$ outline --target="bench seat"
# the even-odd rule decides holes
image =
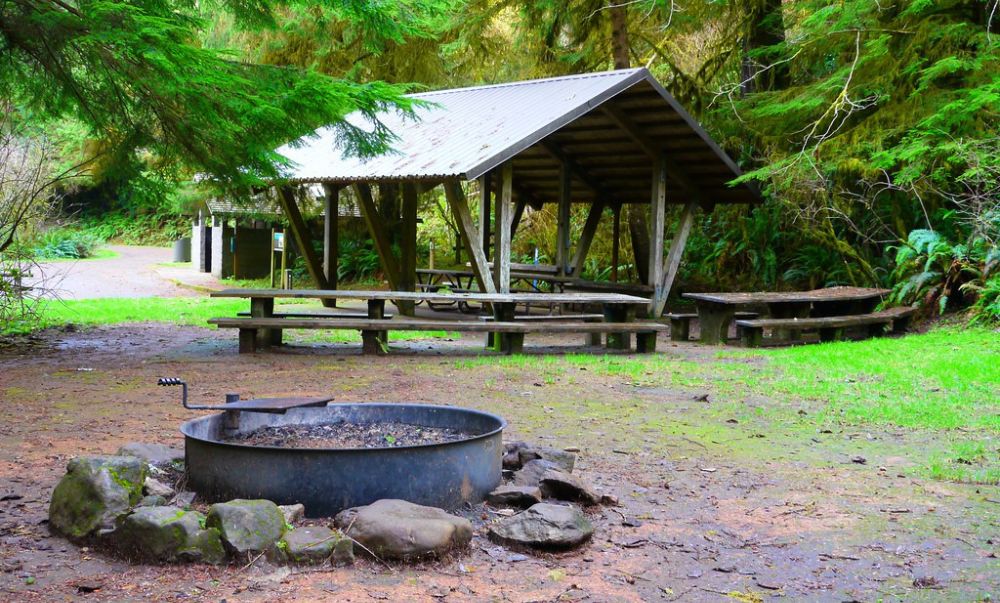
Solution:
[[[572,321],[549,322],[543,321],[474,321],[399,320],[320,318],[264,318],[238,317],[234,318],[212,318],[208,322],[220,328],[237,328],[240,332],[240,353],[252,352],[275,340],[271,337],[258,337],[258,330],[278,331],[286,329],[322,329],[341,330],[350,329],[362,331],[363,353],[384,353],[385,334],[388,330],[407,331],[445,331],[522,334],[533,333],[636,333],[637,351],[646,353],[655,351],[656,334],[668,330],[667,324],[649,321],[642,321],[623,323]],[[520,350],[520,338],[510,351],[515,352]]]
[[[737,320],[736,324],[740,332],[740,337],[745,347],[759,347],[762,341],[764,328],[783,329],[789,331],[818,330],[822,342],[841,340],[845,327],[869,326],[869,335],[876,336],[883,333],[886,325],[890,325],[894,333],[904,332],[915,309],[910,307],[896,307],[880,311],[866,314],[808,318],[754,319]]]
[[[354,312],[328,313],[312,312],[276,312],[272,315],[276,318],[320,318],[343,319],[368,319],[368,313]],[[250,312],[243,311],[237,313],[237,317],[247,317],[251,316]],[[386,313],[383,319],[391,319],[394,315]]]
[[[690,337],[690,322],[698,317],[697,313],[669,313],[662,316],[669,320],[671,327],[670,336],[672,341],[688,341]],[[735,312],[733,318],[740,319],[750,319],[755,318],[759,315],[754,312]]]

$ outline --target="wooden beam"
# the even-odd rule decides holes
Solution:
[[[485,256],[488,262],[491,255],[490,249],[491,243],[491,202],[492,172],[487,172],[478,179],[480,195],[480,238]]]
[[[584,267],[585,260],[599,224],[605,205],[600,199],[592,204],[579,240],[577,244],[576,254],[573,264],[572,276],[575,278],[580,278]]]
[[[665,156],[661,155],[653,166],[654,176],[652,188],[650,212],[650,242],[648,272],[648,284],[655,286],[662,281],[663,259],[667,174],[665,163]]]
[[[547,152],[560,162],[561,166],[569,171],[573,177],[574,176],[599,196],[606,196],[606,192],[598,179],[594,177],[568,155],[561,147],[551,140],[543,140],[540,144]]]
[[[557,215],[556,265],[558,269],[558,274],[564,275],[569,272],[570,226],[572,192],[571,188],[572,172],[568,163],[564,163],[560,173],[560,185]]]
[[[358,199],[361,212],[373,241],[383,269],[391,289],[396,290],[400,283],[399,272],[396,260],[392,253],[390,234],[376,207],[370,185],[363,183],[354,184],[354,190]]]
[[[462,240],[470,255],[471,266],[481,290],[486,293],[497,293],[490,275],[488,265],[478,236],[478,232],[472,218],[468,203],[460,184],[457,180],[449,180],[444,183],[446,199],[451,209]]]
[[[520,194],[516,203],[511,223],[510,234],[511,241],[513,240],[523,215],[525,208],[528,203],[527,199]]]
[[[618,274],[620,259],[621,216],[622,203],[614,204],[613,211],[612,253],[611,260],[612,264],[611,271],[611,282],[618,282]]]
[[[637,144],[655,161],[660,161],[661,156],[670,177],[677,181],[688,195],[700,198],[701,192],[698,186],[677,163],[664,154],[660,147],[656,144],[623,112],[607,104],[601,105],[601,110]]]
[[[507,161],[502,166],[498,193],[495,204],[495,242],[493,258],[494,262],[494,283],[498,293],[510,293],[511,233],[511,227],[513,215],[512,199],[513,195],[513,170],[511,162]]]
[[[698,206],[697,202],[690,202],[683,208],[677,232],[673,238],[669,252],[665,260],[662,275],[662,279],[656,286],[651,308],[653,317],[658,317],[662,315],[668,297],[679,268],[679,264],[693,223],[695,211]]]
[[[326,279],[321,261],[312,246],[312,239],[307,226],[299,210],[295,197],[295,190],[286,186],[279,189],[279,201],[283,211],[288,218],[292,233],[299,250],[306,262],[307,271],[320,289],[329,289],[329,285]]]
[[[339,249],[339,196],[340,186],[328,183],[323,185],[325,195],[324,202],[324,229],[323,266],[328,288],[335,291],[338,285]],[[325,307],[336,307],[336,299],[323,301]]]
[[[402,204],[401,208],[402,220],[400,238],[401,261],[399,286],[401,291],[414,291],[416,287],[417,226],[419,197],[416,187],[411,183],[402,183]],[[415,303],[399,302],[398,306],[402,315],[413,316],[415,312]]]

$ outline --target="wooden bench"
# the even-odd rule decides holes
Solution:
[[[336,313],[304,312],[275,312],[272,317],[279,318],[324,318],[347,319],[364,319],[368,318],[367,313],[350,312]],[[238,317],[247,317],[252,316],[250,312],[244,311],[236,313]],[[394,315],[386,313],[383,319],[391,319]]]
[[[669,319],[671,327],[670,334],[671,341],[689,341],[690,335],[690,321],[698,317],[697,313],[669,313],[662,316]],[[756,318],[759,314],[752,312],[735,312],[734,317],[738,319],[751,319]]]
[[[257,334],[258,329],[278,330],[291,329],[327,329],[338,330],[351,329],[361,331],[364,354],[386,354],[386,330],[411,331],[448,331],[522,334],[533,333],[607,333],[611,334],[636,333],[636,351],[640,353],[654,353],[658,333],[666,331],[668,326],[659,322],[643,321],[620,323],[613,322],[555,321],[462,321],[398,320],[319,318],[306,319],[238,317],[234,318],[215,318],[208,321],[220,328],[239,328],[239,353],[255,353],[261,340]],[[519,353],[523,347],[523,337],[511,337],[511,344],[505,353]]]
[[[904,332],[915,309],[908,307],[898,307],[866,314],[808,318],[793,318],[736,320],[743,345],[747,347],[758,347],[762,344],[764,328],[783,329],[789,331],[818,330],[822,342],[836,341],[842,338],[844,329],[859,326],[869,326],[869,336],[878,336],[884,332],[886,325],[891,325],[892,332],[897,333]]]
[[[516,317],[516,321],[541,322],[565,322],[574,320],[586,322],[603,322],[605,317],[601,314],[579,314],[578,313],[561,315],[557,314],[541,315],[520,315]],[[587,333],[586,345],[601,345],[601,333]],[[491,316],[480,316],[479,320],[487,322],[495,322],[495,317]],[[492,336],[487,341],[488,347],[492,342]]]

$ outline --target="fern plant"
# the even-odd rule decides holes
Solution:
[[[985,240],[975,240],[968,244],[954,244],[939,232],[926,229],[918,229],[910,232],[907,242],[898,248],[895,259],[896,267],[892,274],[892,279],[895,283],[889,301],[898,304],[918,304],[926,307],[937,306],[938,312],[943,314],[949,306],[959,306],[964,295],[973,295],[982,285],[986,273],[987,257],[995,254],[995,248],[991,251]]]

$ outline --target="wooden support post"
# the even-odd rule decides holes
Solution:
[[[619,275],[620,253],[621,225],[621,218],[622,204],[618,203],[614,207],[612,242],[612,253],[611,260],[612,264],[610,277],[612,282],[618,282]]]
[[[513,191],[513,170],[511,161],[506,161],[501,168],[500,186],[495,204],[495,242],[493,260],[494,258],[494,283],[498,293],[510,293],[511,234],[511,227],[513,215],[512,199]]]
[[[338,285],[339,243],[339,195],[340,187],[332,184],[322,184],[325,193],[324,206],[325,213],[324,224],[324,241],[323,266],[328,288],[332,290],[336,289]],[[327,307],[336,307],[336,299],[324,299],[323,304]]]
[[[468,203],[460,184],[457,180],[448,180],[444,184],[447,201],[450,207],[461,237],[470,255],[471,266],[481,290],[486,293],[496,293],[496,289],[490,274],[487,262],[478,236],[478,232],[473,222]]]
[[[279,201],[285,214],[289,221],[290,228],[300,252],[306,263],[307,270],[320,289],[329,289],[320,259],[315,252],[312,246],[312,238],[297,205],[294,190],[290,187],[280,187]]]
[[[524,211],[528,201],[523,197],[519,197],[515,205],[510,231],[510,235],[511,241],[514,237],[523,215]]]
[[[604,200],[598,199],[592,204],[579,240],[573,265],[572,274],[573,278],[580,278],[584,267],[586,257],[598,227],[605,205]]]
[[[410,183],[404,183],[402,194],[402,223],[400,243],[401,255],[400,290],[407,291],[415,291],[417,279],[416,274],[418,194],[416,187]],[[413,301],[403,301],[397,303],[401,314],[408,316],[415,316],[415,305]]]
[[[571,192],[572,174],[568,165],[564,161],[560,169],[560,181],[557,217],[557,230],[556,263],[560,276],[568,273],[570,238]]]
[[[663,263],[664,231],[667,175],[662,155],[654,162],[653,171],[653,180],[650,211],[650,244],[648,268],[648,283],[655,288],[659,287],[662,279]],[[658,295],[654,291],[654,298]]]
[[[360,205],[361,212],[373,241],[383,269],[391,289],[396,290],[399,285],[399,271],[396,260],[391,251],[391,239],[385,224],[377,210],[369,184],[360,183],[353,186]]]
[[[698,204],[692,201],[684,207],[676,233],[671,243],[670,249],[664,262],[661,279],[656,285],[651,305],[652,316],[657,317],[661,316],[679,268],[679,264],[691,229]]]
[[[479,226],[481,242],[485,258],[489,261],[491,254],[490,248],[491,246],[491,200],[492,172],[487,172],[478,179],[480,194],[480,222]]]

